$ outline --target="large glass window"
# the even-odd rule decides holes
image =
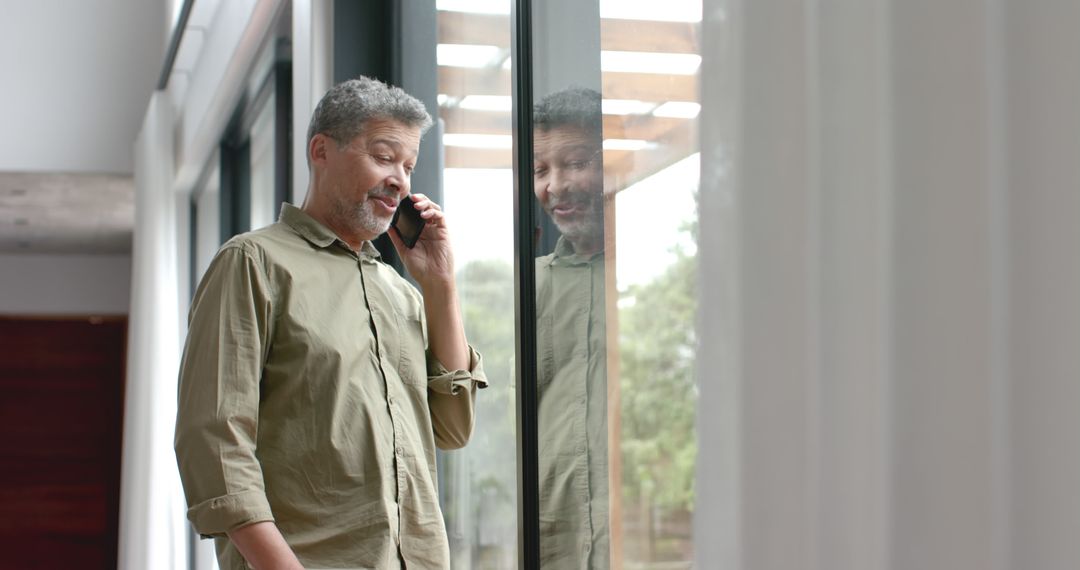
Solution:
[[[197,283],[208,267],[221,244],[220,225],[220,169],[218,165],[220,161],[219,153],[214,153],[210,161],[213,167],[205,178],[203,184],[193,195],[193,229],[192,240],[193,246],[191,254],[192,258],[192,279]]]
[[[271,92],[257,111],[249,132],[250,142],[250,202],[251,200],[249,227],[253,229],[267,226],[277,219],[277,209],[275,186],[275,161],[277,157],[275,150],[275,124],[276,94]]]
[[[438,102],[444,152],[443,205],[450,222],[458,274],[458,287],[467,337],[482,352],[490,386],[477,396],[476,428],[468,446],[461,450],[443,454],[440,469],[443,505],[451,547],[453,569],[518,569],[514,370],[513,359],[515,346],[513,248],[513,173],[511,169],[510,78],[510,0],[459,2],[441,0],[437,3],[438,37]]]
[[[637,2],[555,0],[533,3],[533,182],[539,210],[536,306],[541,567],[548,568],[691,568],[696,451],[694,377],[696,290],[695,226],[699,166],[697,133],[700,1]]]

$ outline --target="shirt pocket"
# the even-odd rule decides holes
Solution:
[[[399,352],[397,369],[403,383],[418,388],[427,388],[427,378],[426,347],[423,324],[420,319],[399,314],[397,316],[399,332],[398,336]]]

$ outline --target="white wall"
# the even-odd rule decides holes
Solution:
[[[128,313],[130,300],[132,259],[130,255],[68,255],[56,254],[44,255],[0,254],[0,314],[17,315],[120,315]]]
[[[161,68],[167,43],[165,2],[138,0],[103,0],[92,2],[72,2],[64,0],[40,0],[32,2],[4,2],[0,19],[0,68],[4,73],[0,99],[0,170],[21,171],[68,171],[130,173],[133,167],[131,147],[138,132],[142,115]]]

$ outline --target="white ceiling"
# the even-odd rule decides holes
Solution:
[[[164,59],[172,7],[166,0],[97,0],[90,2],[74,0],[0,0],[0,252],[112,253],[130,250],[130,236],[133,223],[133,144]]]

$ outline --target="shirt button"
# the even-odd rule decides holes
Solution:
[[[396,453],[399,457],[400,456],[403,454],[403,450],[401,447],[397,447],[396,449]]]
[[[394,400],[392,396],[388,396],[387,400],[388,404],[392,405],[394,402]]]

